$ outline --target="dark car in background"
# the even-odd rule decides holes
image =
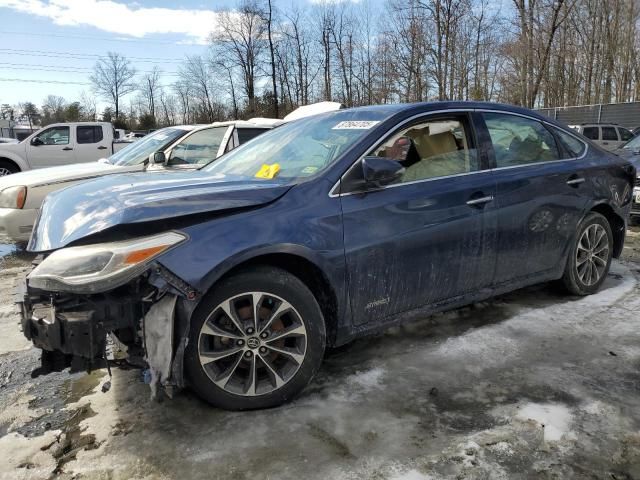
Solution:
[[[620,148],[615,151],[616,154],[632,163],[635,167],[637,171],[637,175],[640,174],[640,136],[636,136]],[[640,217],[640,178],[637,177],[635,183],[631,213],[630,213],[632,221],[637,222]]]
[[[197,172],[132,174],[104,177],[57,192],[47,197],[28,248],[42,255],[22,286],[20,301],[24,334],[43,350],[42,372],[70,367],[75,370],[103,367],[115,343],[131,363],[150,367],[153,386],[176,387],[189,386],[209,403],[233,410],[276,406],[295,397],[318,372],[326,346],[339,346],[353,339],[403,321],[449,309],[540,282],[560,280],[572,295],[597,293],[607,275],[612,258],[621,255],[636,169],[625,160],[601,149],[568,128],[528,110],[490,103],[445,102],[354,108],[303,119],[265,133]]]

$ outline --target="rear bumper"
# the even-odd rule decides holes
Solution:
[[[13,242],[28,242],[38,213],[38,209],[28,209],[24,210],[16,209],[0,208],[0,236],[8,239]]]

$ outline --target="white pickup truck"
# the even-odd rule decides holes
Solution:
[[[127,141],[120,141],[115,138],[115,131],[111,123],[104,122],[79,122],[75,123],[62,123],[50,125],[34,133],[18,144],[0,144],[0,176],[33,169],[55,166],[96,161],[101,158],[106,158],[131,143]]]

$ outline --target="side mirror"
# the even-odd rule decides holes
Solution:
[[[150,162],[154,164],[159,165],[166,164],[167,160],[164,152],[162,151],[157,151],[150,156]]]
[[[38,137],[34,137],[30,142],[32,146],[40,146],[44,144],[44,142]]]
[[[405,168],[398,162],[392,159],[377,157],[366,157],[361,161],[363,177],[366,186],[381,187],[390,184],[400,178],[405,171]]]

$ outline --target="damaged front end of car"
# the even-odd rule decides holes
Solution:
[[[35,266],[18,288],[16,301],[21,308],[23,334],[42,350],[41,364],[32,374],[36,376],[69,368],[73,371],[90,371],[115,365],[148,368],[150,373],[148,379],[154,396],[159,386],[167,388],[169,394],[174,387],[182,387],[182,367],[174,363],[174,353],[183,351],[184,347],[174,335],[176,311],[186,306],[177,300],[185,300],[188,305],[199,296],[196,291],[156,261],[157,257],[187,240],[184,234],[172,231],[160,234],[127,240],[64,248],[37,259]]]

